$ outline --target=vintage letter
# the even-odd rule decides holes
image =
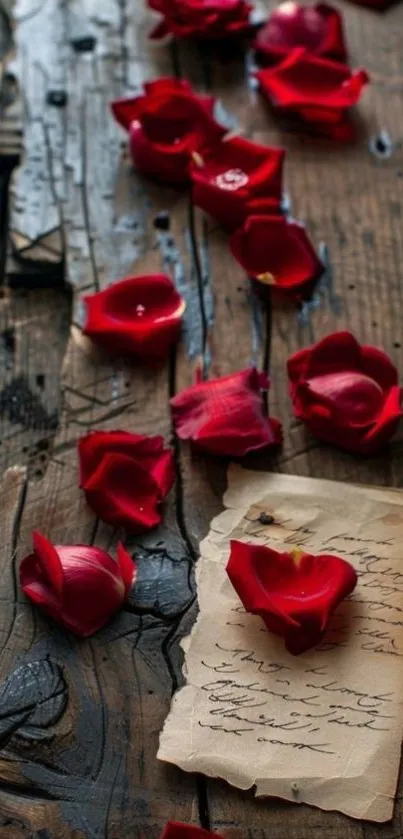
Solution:
[[[384,821],[391,819],[399,766],[403,721],[403,493],[274,474],[253,473],[234,467],[229,472],[229,488],[224,499],[227,510],[212,522],[210,532],[202,544],[197,576],[200,614],[190,637],[184,641],[186,685],[176,694],[161,736],[158,757],[186,769],[220,777],[245,790],[255,786],[257,796],[271,795],[340,811],[357,818]],[[225,573],[230,537],[281,548],[301,546],[314,553],[335,553],[351,561],[360,576],[355,592],[336,610],[322,645],[296,658],[286,652],[283,640],[268,633],[261,619],[245,612]],[[274,517],[274,524],[262,525],[258,519],[263,511]]]

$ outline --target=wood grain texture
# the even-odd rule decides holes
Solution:
[[[0,839],[129,839],[140,832],[156,838],[168,818],[210,825],[232,839],[249,835],[255,839],[395,839],[402,834],[400,791],[392,824],[380,827],[356,823],[342,816],[275,801],[260,801],[218,782],[191,777],[155,761],[158,737],[172,694],[182,677],[179,641],[188,632],[196,613],[193,568],[198,546],[212,516],[220,510],[227,463],[196,455],[172,436],[168,397],[192,382],[197,365],[211,378],[253,364],[269,369],[273,384],[269,396],[270,413],[281,418],[286,431],[283,451],[275,458],[254,456],[247,465],[295,473],[402,486],[402,437],[380,456],[365,461],[318,444],[291,418],[284,364],[289,353],[332,330],[349,326],[359,339],[384,345],[403,372],[401,321],[403,126],[403,11],[399,4],[382,17],[343,2],[354,63],[368,66],[374,81],[360,108],[362,128],[356,147],[342,147],[283,131],[247,82],[249,56],[221,50],[220,55],[185,44],[151,47],[146,41],[150,17],[138,0],[18,0],[3,7],[14,14],[15,60],[8,68],[10,98],[18,78],[24,117],[24,155],[10,185],[4,293],[0,300],[0,425],[3,441],[2,467],[21,462],[29,468],[7,471],[0,491],[4,503],[1,572],[4,607],[1,614],[0,698],[47,661],[49,685],[56,684],[57,697],[50,713],[18,727],[18,714],[28,713],[12,698],[8,733],[0,753]],[[224,233],[194,208],[185,193],[159,188],[133,174],[123,133],[113,124],[108,107],[111,97],[138,90],[144,79],[170,73],[189,78],[197,89],[219,95],[225,117],[251,139],[287,147],[286,179],[294,216],[304,219],[315,242],[327,254],[328,270],[311,304],[298,311],[292,307],[264,306],[229,253]],[[32,528],[40,528],[55,542],[92,542],[113,551],[120,534],[96,520],[77,487],[76,439],[90,428],[117,428],[165,435],[175,446],[177,481],[166,506],[163,526],[143,539],[125,541],[138,560],[138,586],[121,614],[95,638],[79,643],[31,608],[17,589],[17,561],[29,548]],[[188,302],[183,340],[166,367],[155,373],[106,357],[81,335],[82,296],[126,274],[163,268],[170,273]],[[383,129],[393,140],[392,155],[380,155],[378,135]],[[162,234],[152,222],[163,209],[170,213],[170,229]],[[4,112],[11,125],[19,105],[14,101]],[[11,164],[1,194],[4,207]],[[5,53],[10,47],[10,31],[5,27]]]

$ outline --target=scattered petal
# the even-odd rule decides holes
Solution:
[[[268,389],[269,381],[266,375],[258,372],[254,367],[220,378],[198,383],[186,389],[171,399],[172,413],[176,432],[181,439],[190,441],[200,448],[213,454],[226,456],[241,457],[252,451],[280,444],[282,439],[281,426],[278,421],[266,416],[261,392]]]
[[[353,591],[357,581],[357,575],[353,567],[343,559],[330,555],[313,555],[297,549],[288,553],[282,553],[265,546],[249,544],[232,539],[230,557],[226,570],[231,581],[246,610],[261,617],[269,631],[284,638],[286,649],[294,655],[302,653],[321,642],[327,628],[330,616],[339,603]]]
[[[244,0],[148,0],[149,7],[163,15],[163,27],[154,29],[151,36],[154,39],[164,37],[168,31],[177,37],[185,37],[214,40],[248,34],[251,30],[250,13],[253,7]]]
[[[185,308],[185,302],[178,293],[171,279],[162,274],[132,277],[116,282],[102,291],[84,298],[87,310],[83,332],[112,353],[133,355],[150,362],[164,360],[168,355],[172,345],[180,337],[181,321]]]
[[[214,116],[215,98],[210,96],[197,96],[187,81],[171,78],[162,78],[144,85],[145,94],[132,98],[115,100],[110,105],[116,121],[129,132],[130,149],[136,169],[142,173],[165,183],[176,185],[186,184],[190,178],[188,171],[192,153],[196,151],[202,153],[210,144],[218,142],[226,133],[226,129],[215,121]]]
[[[74,545],[64,546],[54,545],[37,531],[33,536],[33,553],[23,558],[20,569],[20,582],[22,590],[31,600],[56,621],[72,632],[82,637],[90,636],[102,627],[122,605],[133,584],[136,565],[120,543],[117,548],[118,563],[106,552],[97,547],[85,545]],[[54,576],[55,556],[62,576],[62,585]]]
[[[362,69],[352,71],[344,64],[313,55],[301,48],[295,48],[280,64],[256,72],[262,93],[279,113],[296,115],[304,122],[319,131],[341,139],[350,137],[351,133],[347,118],[349,109],[357,104],[364,86],[369,82],[369,75]]]
[[[88,504],[102,520],[115,526],[123,526],[136,533],[151,529],[161,522],[161,505],[174,483],[174,472],[173,457],[170,450],[164,448],[164,441],[162,437],[150,437],[133,434],[123,431],[94,431],[79,440],[78,446],[80,465],[80,485],[85,492]]]
[[[360,345],[349,332],[332,333],[316,344],[293,355],[287,362],[291,396],[295,415],[305,423],[312,433],[320,439],[358,453],[369,454],[385,445],[395,432],[402,413],[400,405],[401,395],[396,368],[384,352],[374,347]]]
[[[233,230],[242,225],[248,213],[271,214],[279,213],[282,197],[282,172],[285,153],[283,149],[272,148],[257,144],[240,137],[234,137],[212,147],[202,160],[198,160],[191,168],[191,176],[193,184],[193,202],[222,224],[226,229]]]
[[[297,292],[303,286],[316,280],[323,271],[323,267],[308,237],[304,227],[296,222],[291,222],[280,216],[252,216],[248,216],[243,226],[231,236],[230,247],[234,256],[248,274],[264,284],[274,285],[275,289],[288,292]]]
[[[342,19],[340,12],[326,3],[319,3],[305,6],[291,0],[286,0],[271,12],[265,25],[259,30],[254,45],[260,60],[265,63],[272,64],[284,60],[292,49],[299,47],[306,48],[311,54],[339,61],[346,61],[347,55],[344,39]]]

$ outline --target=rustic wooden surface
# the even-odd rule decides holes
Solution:
[[[173,438],[167,398],[190,383],[201,357],[210,377],[255,363],[269,369],[273,384],[269,399],[271,413],[285,423],[285,448],[275,460],[252,458],[248,464],[293,473],[398,486],[403,484],[403,437],[385,453],[368,461],[337,452],[310,439],[290,415],[284,363],[289,353],[336,328],[350,327],[359,339],[383,345],[403,372],[401,266],[403,262],[403,4],[381,16],[342,2],[353,63],[366,65],[374,80],[360,107],[361,131],[358,143],[348,149],[284,131],[264,108],[247,81],[248,56],[211,54],[182,45],[150,47],[146,40],[150,17],[138,0],[3,0],[0,9],[0,52],[4,60],[1,87],[0,172],[1,286],[0,291],[0,455],[2,472],[0,658],[0,839],[128,839],[141,834],[157,838],[165,821],[171,818],[207,825],[234,839],[248,836],[274,839],[396,839],[403,835],[401,791],[397,797],[394,820],[384,827],[354,822],[341,815],[275,801],[258,801],[217,781],[188,776],[155,760],[159,732],[181,674],[180,638],[188,632],[196,613],[193,571],[199,541],[222,502],[226,463],[193,455]],[[294,216],[304,219],[313,238],[329,254],[329,270],[314,302],[302,311],[281,308],[265,311],[228,251],[224,234],[190,206],[186,195],[141,181],[132,171],[123,134],[113,123],[107,107],[110,98],[138,89],[144,79],[172,73],[187,76],[199,90],[211,90],[221,99],[227,117],[250,138],[287,147],[286,179]],[[18,559],[28,550],[33,526],[45,531],[55,543],[83,541],[114,549],[119,534],[95,519],[77,487],[76,438],[90,428],[117,428],[162,434],[174,441],[177,481],[167,504],[164,523],[158,531],[129,544],[139,561],[139,584],[131,600],[114,622],[91,640],[80,643],[35,612],[17,590]],[[80,335],[80,296],[128,273],[163,267],[172,272],[188,300],[184,339],[164,369],[152,375],[138,367],[108,360]],[[161,235],[152,222],[161,209],[170,213],[170,232]],[[24,129],[24,151],[20,166],[9,177],[19,151],[19,117]]]

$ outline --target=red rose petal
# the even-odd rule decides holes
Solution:
[[[357,426],[368,425],[382,408],[384,397],[382,389],[374,380],[358,372],[346,370],[313,377],[309,381],[307,385],[314,397],[324,398],[329,405],[336,421],[339,413],[343,419],[348,414],[350,426]]]
[[[268,389],[268,378],[263,374],[259,374],[253,367],[228,376],[200,383],[186,389],[171,400],[173,418],[177,434],[181,439],[190,440],[199,447],[214,454],[229,456],[240,457],[251,451],[277,444],[280,436],[280,425],[277,421],[273,428],[271,419],[265,415],[261,392],[262,387]]]
[[[197,96],[186,81],[168,78],[162,78],[152,82],[146,83],[144,95],[126,100],[121,99],[111,103],[113,114],[119,123],[130,131],[130,148],[134,163],[138,171],[165,183],[176,185],[185,184],[189,178],[189,166],[194,152],[202,152],[221,139],[226,133],[226,129],[215,121],[213,115],[215,99],[209,96]]]
[[[119,542],[117,546],[117,561],[121,574],[125,589],[126,595],[130,592],[136,576],[136,566],[130,554],[124,549],[123,545]]]
[[[341,15],[338,11],[326,3],[304,6],[292,0],[287,0],[272,11],[266,23],[259,31],[255,41],[254,46],[260,58],[270,63],[283,60],[294,47],[305,47],[309,52],[320,56],[342,61],[346,60],[346,52]]]
[[[352,71],[345,65],[309,54],[305,50],[297,48],[281,63],[272,68],[261,70],[256,73],[262,92],[274,107],[296,113],[307,122],[321,127],[344,120],[348,109],[357,104],[364,86],[369,80],[368,74],[362,69]]]
[[[319,341],[306,351],[307,355],[307,362],[305,374],[308,377],[327,373],[340,370],[361,370],[361,349],[359,344],[353,335],[346,331],[333,333]]]
[[[87,481],[84,488],[89,505],[103,521],[113,525],[127,527],[132,532],[139,532],[150,529],[160,523],[161,515],[158,508],[161,497],[160,490],[151,474],[132,458],[115,452],[111,452],[104,455],[100,464]]]
[[[288,361],[288,371],[290,382],[290,390],[295,415],[306,423],[311,432],[320,439],[348,450],[364,454],[370,454],[385,445],[395,432],[401,415],[401,390],[397,383],[397,372],[391,361],[383,351],[367,346],[361,347],[353,336],[346,331],[331,335],[309,348],[292,356]]]
[[[303,554],[296,560],[290,553],[280,553],[265,546],[254,545],[232,540],[230,558],[227,565],[227,573],[246,610],[262,617],[269,631],[284,637],[287,650],[293,654],[298,654],[321,641],[332,611],[354,589],[357,579],[356,572],[350,564],[336,556]]]
[[[122,280],[111,285],[102,291],[85,297],[87,315],[83,333],[112,352],[133,354],[151,362],[162,359],[167,356],[173,343],[179,338],[181,321],[185,308],[185,303],[178,293],[171,279],[167,275],[158,274],[133,277]]]
[[[207,0],[207,2],[200,2],[200,0],[157,0],[149,0],[148,5],[163,14],[166,30],[178,37],[192,37],[214,39],[220,39],[234,35],[239,35],[248,32],[251,27],[249,19],[250,12],[252,7],[244,0]]]
[[[368,375],[370,375],[384,388],[390,388],[398,384],[398,373],[396,368],[387,354],[381,349],[371,346],[361,346],[361,364],[364,373],[368,371]]]
[[[201,165],[193,165],[191,169],[194,203],[216,219],[227,229],[235,229],[243,222],[247,213],[252,211],[253,207],[261,207],[272,214],[279,210],[282,193],[282,173],[285,151],[281,149],[267,147],[248,141],[241,137],[234,137],[213,147],[202,159]]]
[[[116,610],[121,606],[133,580],[134,566],[129,556],[121,545],[118,549],[119,562],[115,562],[109,554],[97,547],[82,545],[63,546],[53,545],[39,533],[34,533],[34,552],[23,559],[20,568],[20,582],[22,589],[26,595],[56,621],[80,636],[85,637],[94,633],[109,620]],[[62,586],[54,570],[56,564],[62,576]]]
[[[234,256],[248,274],[265,283],[267,274],[275,288],[292,291],[318,278],[324,269],[303,227],[295,222],[288,222],[285,218],[272,216],[249,216],[242,227],[231,236],[230,247]]]
[[[44,576],[50,583],[58,595],[61,595],[63,590],[63,573],[58,553],[50,541],[37,531],[33,531],[33,546],[37,561],[41,563],[42,571]]]

